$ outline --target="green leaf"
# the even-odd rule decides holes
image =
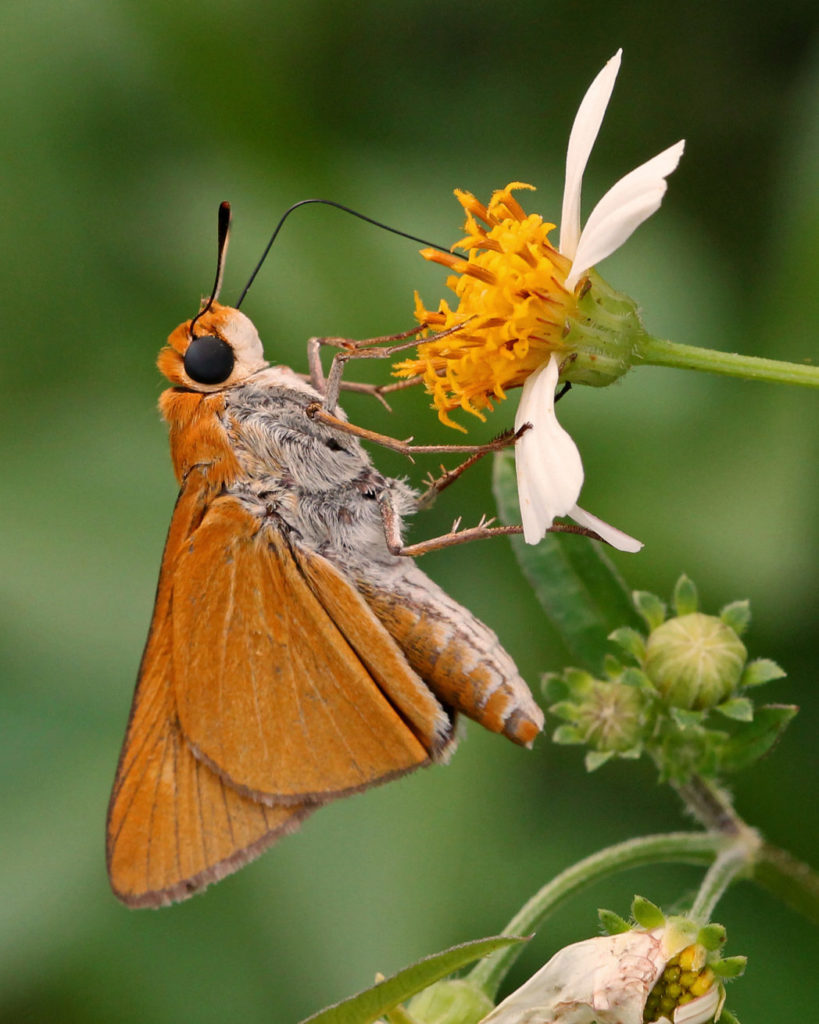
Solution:
[[[750,662],[746,665],[739,683],[740,687],[749,687],[756,686],[787,676],[783,669],[772,660],[762,658]]]
[[[462,967],[499,949],[527,941],[527,938],[498,936],[464,943],[425,958],[400,971],[396,974],[353,996],[304,1019],[300,1024],[371,1024],[380,1016],[418,992]]]
[[[673,596],[673,603],[677,616],[684,616],[698,611],[698,596],[696,587],[692,580],[683,573],[676,583]]]
[[[721,755],[720,761],[722,770],[732,772],[742,770],[769,752],[798,710],[797,706],[787,705],[765,705],[756,710],[753,722],[743,726],[727,741]]]
[[[573,656],[599,675],[602,671],[608,647],[607,637],[615,628],[624,625],[639,625],[627,587],[599,543],[583,537],[547,533],[538,545],[527,545],[519,535],[511,537],[512,546],[524,574],[549,618]],[[513,452],[499,452],[494,459],[494,490],[501,520],[506,524],[520,521]]]
[[[752,722],[754,715],[754,709],[752,701],[743,697],[739,697],[726,701],[721,704],[716,706],[715,710],[726,717],[741,722]]]

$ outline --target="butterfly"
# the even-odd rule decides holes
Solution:
[[[394,524],[416,509],[416,494],[402,481],[380,475],[356,436],[311,418],[307,410],[325,398],[318,389],[285,366],[268,364],[255,326],[241,311],[218,303],[215,290],[197,316],[173,330],[157,361],[170,385],[158,402],[168,426],[172,461],[180,488],[163,553],[155,604],[109,807],[107,827],[107,865],[114,894],[130,907],[159,907],[186,898],[241,867],[324,804],[449,757],[456,743],[455,723],[459,712],[527,747],[544,725],[542,713],[495,634],[427,577],[411,558],[392,553],[385,534],[385,509]]]

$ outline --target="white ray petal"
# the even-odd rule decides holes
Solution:
[[[566,168],[560,231],[559,251],[573,260],[581,234],[581,192],[583,175],[594,143],[597,136],[620,68],[622,48],[607,63],[591,84],[578,109],[571,132],[567,151]]]
[[[621,178],[603,197],[592,211],[580,237],[571,271],[566,280],[567,287],[571,289],[586,271],[616,250],[642,222],[658,209],[667,187],[665,179],[677,167],[684,148],[683,139]]]
[[[547,363],[530,375],[523,387],[515,422],[516,431],[528,422],[532,425],[517,442],[515,447],[519,502],[526,543],[534,544],[540,541],[556,516],[563,516],[575,505],[583,483],[583,469],[579,452],[572,438],[558,423],[554,409],[554,395],[559,373],[559,362],[553,354]]]
[[[643,543],[575,505],[565,513],[578,524],[594,531],[605,541],[616,549],[635,554],[643,548]]]

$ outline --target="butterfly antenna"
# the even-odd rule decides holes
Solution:
[[[196,316],[192,320],[189,329],[192,337],[195,322],[211,309],[212,305],[218,298],[222,285],[226,255],[228,246],[231,220],[231,210],[229,202],[224,201],[219,205],[218,218],[218,240],[216,276],[210,296],[205,304]]]
[[[445,247],[410,234],[378,221],[340,203],[331,200],[316,198],[299,201],[286,210],[277,225],[259,261],[253,271],[236,304],[236,308],[239,308],[263,264],[276,238],[288,217],[297,209],[304,206],[314,204],[320,204],[336,208],[370,224],[407,239],[439,250],[443,252],[450,252],[449,248]]]

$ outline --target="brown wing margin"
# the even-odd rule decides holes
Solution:
[[[196,760],[179,729],[172,688],[172,577],[181,548],[203,517],[211,499],[204,473],[192,472],[177,501],[165,549],[152,622],[109,807],[107,827],[107,863],[112,888],[120,900],[133,907],[157,907],[183,899],[249,862],[280,836],[296,828],[313,808],[308,805],[269,808],[236,792],[205,765]]]

